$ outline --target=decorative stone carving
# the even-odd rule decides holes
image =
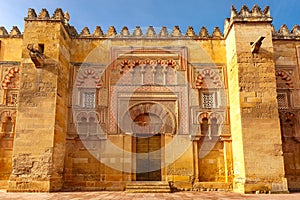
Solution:
[[[208,124],[211,124],[211,120],[214,118],[217,119],[217,124],[223,124],[224,122],[224,118],[220,113],[214,112],[203,112],[199,113],[198,120],[199,118],[199,124],[203,123],[203,119],[207,119],[208,120]]]
[[[201,38],[208,38],[209,36],[208,29],[207,31],[206,27],[203,26],[200,30],[199,35]]]
[[[10,31],[10,35],[11,37],[20,36],[21,34],[21,33],[17,26],[13,26],[12,30]]]
[[[277,32],[274,26],[272,25],[271,24],[272,30],[272,34],[273,36],[277,35]]]
[[[156,33],[153,27],[154,26],[149,26],[149,27],[146,33],[146,36],[152,37],[156,35]]]
[[[204,87],[205,88],[220,88],[223,86],[222,81],[222,79],[220,75],[216,70],[210,69],[203,69],[203,70],[197,73],[196,72],[195,84],[195,88],[199,89]]]
[[[114,26],[110,26],[106,33],[107,38],[108,37],[112,37],[117,35],[117,34],[116,30]]]
[[[90,36],[90,32],[88,27],[84,27],[81,32],[80,35],[81,36],[85,37],[89,37]]]
[[[208,136],[211,141],[212,137],[213,136],[220,136],[222,132],[222,127],[219,126],[224,124],[224,118],[220,113],[216,112],[200,112],[198,117],[199,123],[198,121],[199,127],[199,131],[201,134],[201,136]]]
[[[286,26],[288,25],[283,24],[279,29],[277,33],[274,27],[274,30],[272,32],[274,40],[275,39],[299,39],[300,33],[300,26],[298,25],[294,25],[294,27],[293,27],[291,32],[288,27]]]
[[[38,19],[49,19],[50,17],[48,12],[47,9],[43,8],[40,12],[38,16]]]
[[[68,23],[70,20],[70,16],[68,12],[66,11],[64,14],[65,24],[69,24]]]
[[[81,139],[91,138],[94,136],[95,138],[95,136],[100,139],[106,139],[106,135],[102,130],[101,132],[100,121],[100,117],[98,112],[94,111],[78,111],[78,113],[76,115],[76,122],[77,132]]]
[[[28,14],[27,19],[34,19],[38,16],[37,15],[34,9],[30,8],[28,10]]]
[[[112,60],[117,61],[112,63],[112,69],[115,70],[119,70],[119,63],[120,63],[124,60],[126,60],[125,56],[127,55],[131,57],[130,61],[131,60],[142,60],[143,62],[147,62],[147,60],[171,60],[174,65],[176,61],[176,65],[177,63],[176,69],[181,70],[186,70],[187,66],[187,50],[185,47],[171,48],[160,48],[146,47],[142,48],[136,47],[123,47],[121,48],[117,47],[113,47],[112,50]],[[151,56],[154,52],[157,56],[153,57],[153,58],[146,55],[149,55],[149,52]],[[168,56],[170,53],[174,55],[168,59],[164,56]],[[142,59],[140,55],[144,55]],[[140,56],[135,56],[135,55],[139,55]]]
[[[271,16],[270,11],[270,7],[268,6],[267,5],[264,9],[263,14],[269,17]]]
[[[176,61],[174,60],[151,60],[147,59],[143,60],[129,60],[125,59],[120,61],[119,62],[119,66],[120,64],[119,70],[120,68],[120,74],[122,74],[126,71],[130,70],[136,66],[141,66],[143,67],[147,65],[155,66],[158,65],[165,67],[170,67],[174,69],[176,69],[178,65]]]
[[[103,37],[103,32],[100,26],[96,26],[95,30],[94,31],[93,36],[98,37]]]
[[[123,123],[124,131],[126,131],[129,133],[136,133],[135,129],[136,130],[140,130],[137,132],[142,133],[144,133],[143,130],[147,132],[144,132],[148,134],[150,133],[154,134],[159,133],[171,134],[175,134],[176,128],[176,120],[173,113],[170,111],[165,107],[160,104],[151,102],[142,102],[144,103],[137,104],[133,106],[127,111],[123,117]],[[152,117],[150,116],[151,120],[154,120],[154,118],[159,118],[161,123],[159,125],[155,123],[155,129],[153,126],[152,128],[150,124],[143,124],[143,120],[137,120],[140,116],[147,115],[145,116],[146,118],[149,114],[154,116]],[[150,128],[153,132],[149,132],[146,128]],[[137,123],[132,123],[135,122]]]
[[[136,26],[136,28],[133,33],[133,36],[142,36],[143,34],[141,29],[140,26]]]
[[[249,8],[245,5],[243,5],[240,11],[239,15],[243,17],[249,17],[251,14]]]
[[[7,36],[8,34],[7,29],[6,31],[5,27],[1,26],[0,29],[0,37],[3,36]]]
[[[13,69],[12,67],[4,77],[2,81],[2,89],[9,89],[9,84],[10,86],[12,83],[12,79],[16,77],[16,73],[19,73],[20,72],[20,68],[18,67],[13,67]],[[18,82],[14,83],[13,84],[13,85],[10,89],[18,89],[19,84],[18,81],[19,80],[14,80]]]
[[[279,34],[283,36],[290,36],[291,34],[290,30],[288,28],[284,23],[280,28],[279,30]]]
[[[261,9],[258,5],[254,5],[252,9],[252,16],[257,17],[262,15],[262,13]]]
[[[189,26],[186,33],[186,36],[190,36],[191,37],[196,36],[196,35],[192,26]]]
[[[168,35],[168,31],[166,27],[164,26],[163,26],[159,33],[159,36],[163,37],[167,37]]]
[[[178,63],[174,60],[148,60],[150,59],[142,60],[128,60],[127,59],[118,61],[118,65],[119,71],[121,75],[126,75],[121,79],[122,84],[129,85],[151,85],[156,84],[161,85],[176,84],[176,71],[178,68]]]
[[[294,122],[295,118],[295,114],[290,112],[286,112],[284,116],[284,120],[287,121],[289,121]]]
[[[124,26],[121,31],[120,35],[123,36],[130,36],[130,33],[127,27],[125,26]]]
[[[282,80],[286,81],[286,85],[288,85],[288,88],[293,88],[294,86],[293,87],[293,82],[292,77],[289,75],[290,74],[282,70],[277,70],[276,73],[276,77],[280,77]]]
[[[71,37],[77,37],[78,35],[77,31],[74,26],[68,26],[68,31]]]
[[[294,27],[292,29],[292,34],[295,36],[300,36],[300,26],[298,25],[294,25]]]
[[[45,62],[45,57],[43,53],[39,47],[39,45],[33,44],[28,44],[27,47],[28,51],[29,49],[29,54],[31,58],[31,59],[35,65],[36,68],[40,68],[43,67],[43,66]]]
[[[85,69],[80,72],[79,73],[76,80],[76,87],[83,87],[94,88],[98,88],[102,86],[103,84],[102,80],[101,79],[97,74],[95,70],[91,68],[86,68],[88,69]]]
[[[215,27],[213,32],[212,35],[213,38],[222,38],[223,36],[223,35],[219,27]]]
[[[264,10],[262,11],[260,7],[258,5],[254,5],[251,11],[249,9],[246,5],[243,5],[239,13],[233,5],[231,9],[231,14],[230,18],[231,20],[246,21],[250,18],[253,20],[264,21],[272,21],[272,19],[270,15],[270,10],[269,6],[266,6]]]
[[[178,37],[178,36],[182,36],[181,30],[180,30],[179,26],[174,26],[173,30],[171,34],[171,36]]]
[[[232,5],[231,8],[231,13],[230,17],[231,19],[239,15],[239,14],[236,8]]]
[[[64,20],[64,14],[61,8],[57,8],[54,12],[53,17],[52,15],[52,19]]]

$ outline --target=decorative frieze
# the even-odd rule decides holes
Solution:
[[[184,47],[174,47],[170,48],[166,47],[156,48],[150,48],[145,47],[141,48],[135,47],[123,47],[121,48],[117,47],[113,47],[111,54],[111,69],[120,71],[120,67],[127,65],[127,67],[131,68],[135,65],[157,65],[157,64],[165,66],[170,66],[177,70],[186,70],[187,66],[187,49]]]
[[[119,60],[119,72],[123,77],[119,80],[121,84],[146,85],[151,85],[155,84],[162,85],[176,84],[176,71],[178,68],[178,63],[174,60],[148,60],[150,59],[142,60],[129,60],[125,59],[123,60]]]

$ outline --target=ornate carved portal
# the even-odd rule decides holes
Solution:
[[[175,129],[175,123],[174,119],[169,111],[161,105],[157,103],[151,102],[146,102],[137,104],[130,108],[123,119],[132,119],[130,120],[125,120],[125,123],[130,123],[128,127],[133,136],[133,144],[135,145],[136,173],[136,181],[158,181],[162,180],[162,173],[161,168],[163,160],[162,153],[163,134],[168,133],[172,133]]]
[[[297,130],[299,130],[298,125],[298,121],[297,116],[299,115],[297,111],[288,111],[287,110],[279,112],[280,116],[281,129],[282,139],[282,148],[284,160],[285,170],[285,174],[288,180],[290,190],[294,191],[296,187],[299,187],[300,167],[300,138],[299,134]]]

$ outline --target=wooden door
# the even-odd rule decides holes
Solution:
[[[159,135],[152,135],[154,136],[146,137],[136,137],[136,169],[137,171],[136,176],[136,180],[139,181],[160,181],[161,179],[161,151],[160,153],[161,145],[161,136]]]

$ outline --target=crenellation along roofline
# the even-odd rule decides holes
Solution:
[[[182,32],[179,26],[174,26],[172,30],[168,30],[168,28],[164,26],[158,29],[151,26],[144,28],[137,26],[132,30],[130,31],[127,26],[124,26],[119,33],[114,26],[110,26],[105,33],[100,26],[96,26],[92,34],[88,27],[84,27],[79,34],[75,27],[69,24],[70,16],[68,12],[63,12],[62,8],[57,8],[54,12],[51,17],[47,9],[43,8],[38,15],[32,7],[28,9],[27,17],[24,18],[25,21],[43,21],[62,22],[71,38],[82,39],[114,39],[112,38],[121,39],[190,39],[202,40],[209,39],[225,39],[233,23],[242,22],[266,22],[271,23],[272,19],[270,13],[270,7],[267,5],[263,11],[258,5],[254,5],[251,10],[244,4],[238,13],[237,9],[233,6],[231,7],[230,18],[225,20],[224,31],[223,33],[219,27],[215,27],[212,33],[210,34],[206,27],[202,26],[198,34],[194,30],[192,26],[188,27],[185,33]],[[290,32],[286,25],[282,25],[277,32],[273,26],[272,34],[274,39],[300,39],[300,25],[295,25]],[[14,25],[9,34],[5,27],[0,26],[0,38],[17,38],[23,36],[18,27]]]

